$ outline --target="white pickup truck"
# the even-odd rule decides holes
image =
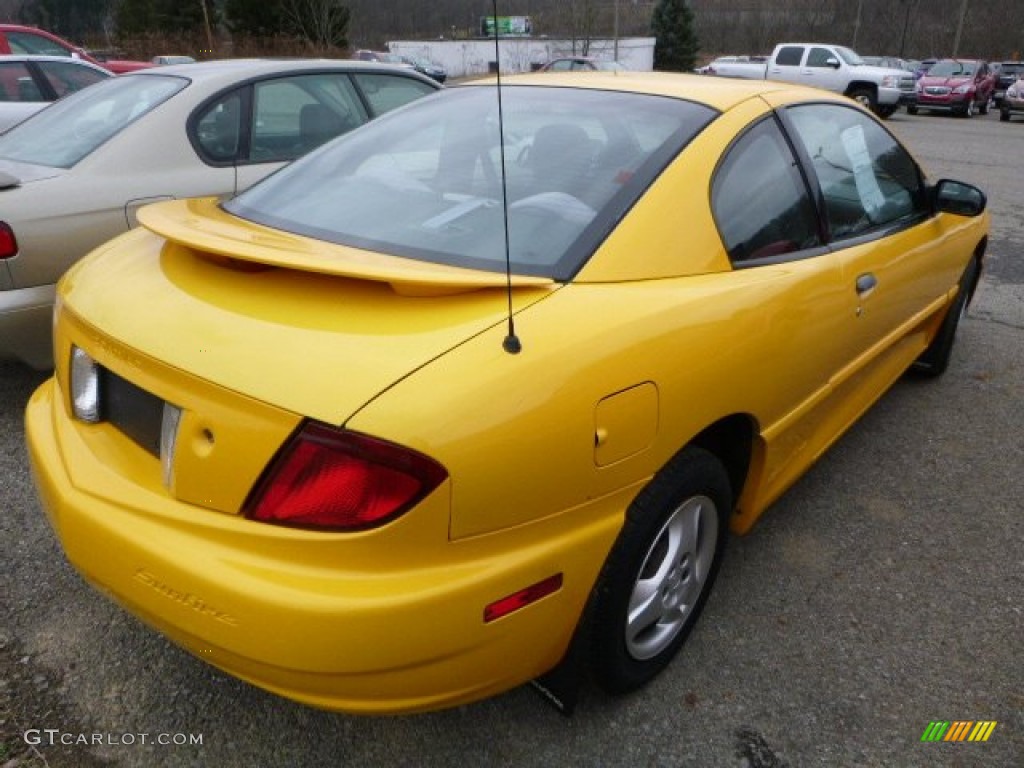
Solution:
[[[766,63],[724,62],[714,65],[706,74],[752,79],[768,79],[810,85],[845,94],[869,108],[880,117],[886,118],[895,112],[901,104],[915,102],[915,84],[913,72],[867,65],[852,49],[836,45],[812,43],[784,43],[776,46]]]

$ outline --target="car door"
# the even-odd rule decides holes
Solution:
[[[801,71],[805,53],[805,46],[789,45],[778,49],[767,67],[767,79],[791,82],[801,82]]]
[[[44,90],[46,86],[45,82],[41,83],[37,81],[28,62],[16,60],[0,61],[0,102],[43,102],[47,100]]]
[[[302,73],[260,81],[249,86],[245,92],[236,163],[236,194],[242,191],[284,165],[327,142],[356,128],[373,118],[435,91],[438,87],[425,79],[398,74],[372,73],[335,72]]]
[[[914,360],[923,347],[924,321],[943,306],[962,266],[949,239],[938,235],[922,175],[910,155],[881,125],[858,109],[837,104],[796,105],[783,111],[784,119],[810,170],[825,218],[828,243],[841,268],[843,281],[842,310],[851,329],[835,338],[849,364],[835,379],[837,389],[852,411],[867,404]]]
[[[349,75],[343,71],[342,72],[302,73],[260,81],[249,86],[250,120],[243,127],[236,174],[236,194],[242,191],[284,165],[328,141],[361,125],[368,119],[367,111]]]
[[[834,91],[843,91],[845,75],[840,73],[843,63],[836,53],[830,49],[812,45],[807,52],[805,62],[801,69],[804,83],[812,86]]]
[[[750,402],[758,402],[759,427],[766,446],[762,482],[757,484],[763,497],[755,506],[778,495],[837,435],[831,389],[835,371],[845,368],[855,329],[843,300],[848,288],[841,264],[825,245],[821,224],[805,175],[775,116],[769,116],[753,124],[734,142],[719,165],[712,184],[711,199],[716,226],[736,273],[728,276],[734,293],[728,301],[748,314],[745,333],[730,351],[744,358],[749,369]]]

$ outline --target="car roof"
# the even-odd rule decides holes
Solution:
[[[29,61],[71,63],[75,65],[81,65],[93,69],[100,69],[107,71],[102,67],[84,59],[66,56],[54,55],[10,53],[12,54],[0,54],[0,62],[7,61]]]
[[[169,65],[144,69],[128,73],[132,76],[154,76],[181,75],[195,81],[237,80],[240,72],[255,78],[270,74],[284,74],[306,71],[347,71],[401,73],[407,76],[422,77],[409,68],[381,62],[363,61],[348,59],[305,58],[299,59],[222,59]],[[435,82],[423,77],[424,81]]]
[[[408,68],[398,67],[379,61],[361,61],[350,58],[217,58],[204,61],[194,61],[148,70],[139,70],[137,74],[155,74],[172,75],[178,73],[185,74],[189,77],[215,77],[222,74],[234,76],[241,71],[250,71],[254,76],[278,72],[299,72],[303,70],[364,70],[368,72],[409,72]]]
[[[580,88],[628,92],[677,98],[703,104],[719,111],[725,111],[744,101],[766,94],[798,91],[818,100],[831,99],[832,94],[818,89],[783,82],[712,77],[689,73],[667,72],[618,71],[571,72],[552,72],[506,76],[500,78],[503,85],[525,85],[561,88]],[[457,87],[470,87],[495,84],[495,77],[473,81]]]

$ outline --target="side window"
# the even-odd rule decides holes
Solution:
[[[254,89],[254,116],[249,160],[253,162],[270,162],[292,160],[333,138],[349,131],[366,121],[365,114],[350,78],[343,74],[322,74],[283,78],[257,83]]]
[[[781,49],[776,57],[775,64],[782,66],[799,66],[802,58],[804,49],[800,46],[786,46]]]
[[[746,132],[729,150],[714,179],[712,187],[712,207],[714,217],[730,258],[736,265],[754,260],[775,257],[820,245],[816,213],[795,157],[774,119],[770,118],[762,121]]]
[[[828,60],[831,59],[836,60],[836,55],[827,49],[821,48],[812,48],[808,55],[807,66],[820,68],[829,67]]]
[[[831,239],[857,236],[873,229],[924,213],[927,209],[922,180],[913,159],[886,131],[869,117],[856,110],[838,105],[817,104],[794,107],[788,110],[788,114],[811,161],[823,194]]]
[[[39,61],[38,66],[59,98],[83,88],[107,77],[104,73],[89,67],[69,62]]]
[[[434,92],[435,88],[428,84],[409,77],[381,74],[356,74],[354,77],[359,88],[365,97],[374,116],[378,116],[428,94]]]
[[[231,162],[237,160],[241,129],[241,92],[236,90],[206,107],[195,123],[197,143],[205,159],[212,162]]]
[[[25,32],[7,32],[6,36],[12,53],[25,54],[63,56],[70,57],[72,54],[70,50],[43,36]]]
[[[21,101],[25,100],[36,101],[43,100],[25,63],[11,61],[13,62],[0,62],[0,101]],[[24,97],[32,95],[36,97],[27,99]]]
[[[554,61],[550,67],[549,66],[549,71],[569,71],[572,66],[572,60],[564,60]]]

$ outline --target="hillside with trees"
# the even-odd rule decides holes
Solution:
[[[1024,25],[1020,21],[1020,0],[710,0],[500,0],[499,15],[529,15],[533,21],[534,34],[575,39],[650,34],[657,6],[680,7],[692,14],[699,60],[723,53],[764,53],[781,40],[817,40],[849,45],[862,53],[920,57],[957,54],[1000,60],[1024,53]],[[490,14],[490,0],[281,0],[0,0],[0,20],[34,24],[91,47],[116,48],[139,57],[161,52],[190,53],[200,58],[244,54],[290,54],[347,55],[349,47],[383,47],[388,40],[475,37],[481,17]]]

